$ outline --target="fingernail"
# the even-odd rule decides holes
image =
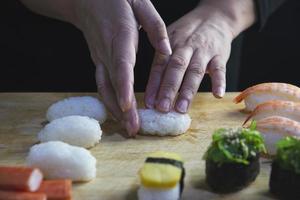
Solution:
[[[167,55],[171,55],[172,53],[172,51],[169,40],[168,39],[164,39],[160,41],[159,44],[159,48],[162,52],[163,53]]]
[[[222,98],[223,97],[225,93],[225,89],[222,87],[218,88],[218,89],[216,93],[216,95],[218,98]]]
[[[128,121],[125,123],[125,127],[129,136],[132,136],[131,128],[132,130],[131,126],[132,128],[132,126],[130,121]]]
[[[154,108],[155,99],[150,97],[150,99],[149,97],[146,101],[146,107],[152,109]]]
[[[120,107],[123,113],[124,112],[125,112],[129,110],[130,109],[130,105],[131,105],[129,101],[124,99],[125,98],[120,97],[119,102]]]
[[[170,104],[171,104],[169,99],[167,98],[164,99],[160,101],[158,106],[160,110],[164,112],[168,112],[170,109]]]
[[[188,108],[189,103],[188,102],[186,99],[182,99],[184,100],[180,100],[176,107],[178,111],[182,113],[186,113]]]
[[[134,124],[137,122],[132,121],[128,121],[126,122],[125,123],[125,127],[129,136],[131,137],[135,137],[138,131],[139,130],[135,127],[138,125]]]

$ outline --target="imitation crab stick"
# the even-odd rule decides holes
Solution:
[[[20,167],[16,167],[0,166],[0,190],[18,190],[34,192],[38,189],[42,181],[43,177],[42,173],[38,168]]]
[[[47,196],[47,200],[71,200],[71,196],[72,184],[71,180],[45,180],[47,181],[43,181],[40,187],[37,192],[38,193],[45,193]]]
[[[0,191],[0,200],[45,200],[47,199],[46,194],[40,193],[23,192],[17,191]]]

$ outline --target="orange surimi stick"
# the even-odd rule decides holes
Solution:
[[[23,192],[15,191],[0,191],[0,200],[47,200],[46,194],[40,193]]]
[[[40,170],[36,168],[22,167],[16,167],[0,166],[0,190],[17,190],[28,191],[32,192],[37,190],[42,182],[43,176]]]
[[[40,193],[45,193],[47,197],[47,200],[71,200],[72,181],[70,180],[45,180],[47,181],[43,181],[40,187],[37,192]]]

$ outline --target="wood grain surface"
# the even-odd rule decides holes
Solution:
[[[245,199],[250,200],[273,199],[268,190],[268,185],[270,169],[270,161],[261,159],[261,171],[255,182],[242,191],[231,194],[221,195],[211,192],[205,183],[205,162],[201,159],[211,140],[211,135],[214,130],[220,127],[234,127],[241,126],[247,115],[239,111],[245,106],[243,104],[236,105],[231,101],[237,93],[227,93],[223,99],[216,99],[209,93],[198,93],[189,112],[192,118],[192,123],[191,127],[187,133],[183,135],[175,137],[156,137],[138,136],[134,139],[127,139],[122,136],[123,131],[118,122],[108,119],[102,126],[104,134],[100,144],[90,150],[97,159],[97,178],[90,182],[86,183],[74,184],[73,191],[74,200],[136,200],[136,191],[139,185],[139,180],[137,173],[143,162],[147,153],[158,150],[165,150],[179,153],[185,159],[185,166],[187,174],[185,181],[185,188],[183,194],[182,199],[186,200],[231,199]],[[30,147],[37,142],[37,134],[46,122],[45,115],[48,107],[53,103],[69,96],[95,95],[97,94],[69,93],[0,93],[0,165],[24,165]],[[143,94],[137,94],[137,98],[140,106],[142,107]]]

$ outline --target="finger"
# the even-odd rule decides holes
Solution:
[[[156,53],[153,61],[150,74],[145,93],[144,101],[147,108],[154,108],[155,102],[156,97],[159,90],[160,83],[166,66],[167,65],[169,56],[164,55],[159,53]]]
[[[158,52],[165,55],[171,55],[172,53],[171,47],[170,44],[168,37],[166,26],[164,22],[157,11],[153,5],[150,0],[134,0],[136,1],[132,1],[132,7],[135,15],[139,22],[147,33],[149,39],[151,43],[156,50]]]
[[[138,37],[137,29],[125,29],[120,30],[117,35],[113,38],[112,47],[112,66],[109,71],[111,80],[116,93],[117,99],[121,109],[124,112],[130,110],[134,94],[133,88],[134,78],[134,71],[133,71],[136,59],[136,49]]]
[[[202,55],[198,50],[196,51],[195,51],[192,57],[188,67],[178,96],[176,101],[175,108],[176,111],[182,113],[186,113],[191,103],[194,96],[197,92],[201,82],[205,74],[207,65],[209,61],[208,57]]]
[[[179,88],[183,79],[185,72],[192,56],[193,50],[191,47],[184,47],[182,48],[177,48],[174,52],[170,58],[161,82],[159,91],[156,104],[156,109],[162,112],[169,112],[176,96]]]
[[[137,99],[133,98],[131,109],[123,113],[122,118],[122,122],[127,131],[128,135],[132,137],[136,136],[140,127],[139,116],[138,117],[137,106],[136,100]]]
[[[96,65],[96,79],[98,91],[104,103],[107,108],[117,120],[121,122],[123,127],[125,128],[129,136],[135,136],[139,129],[139,118],[137,112],[137,107],[135,97],[133,100],[131,109],[123,113],[120,108],[118,104],[114,90],[110,81],[108,77],[108,74],[103,64],[101,63]]]
[[[208,66],[209,75],[210,75],[212,83],[212,91],[215,97],[217,98],[221,98],[224,96],[226,87],[226,61],[219,56],[214,56],[209,63]]]
[[[118,104],[114,90],[111,83],[107,72],[103,64],[99,62],[96,65],[96,71],[95,75],[96,77],[96,81],[98,92],[105,105],[107,108],[117,120],[121,120],[122,118],[122,112]]]

